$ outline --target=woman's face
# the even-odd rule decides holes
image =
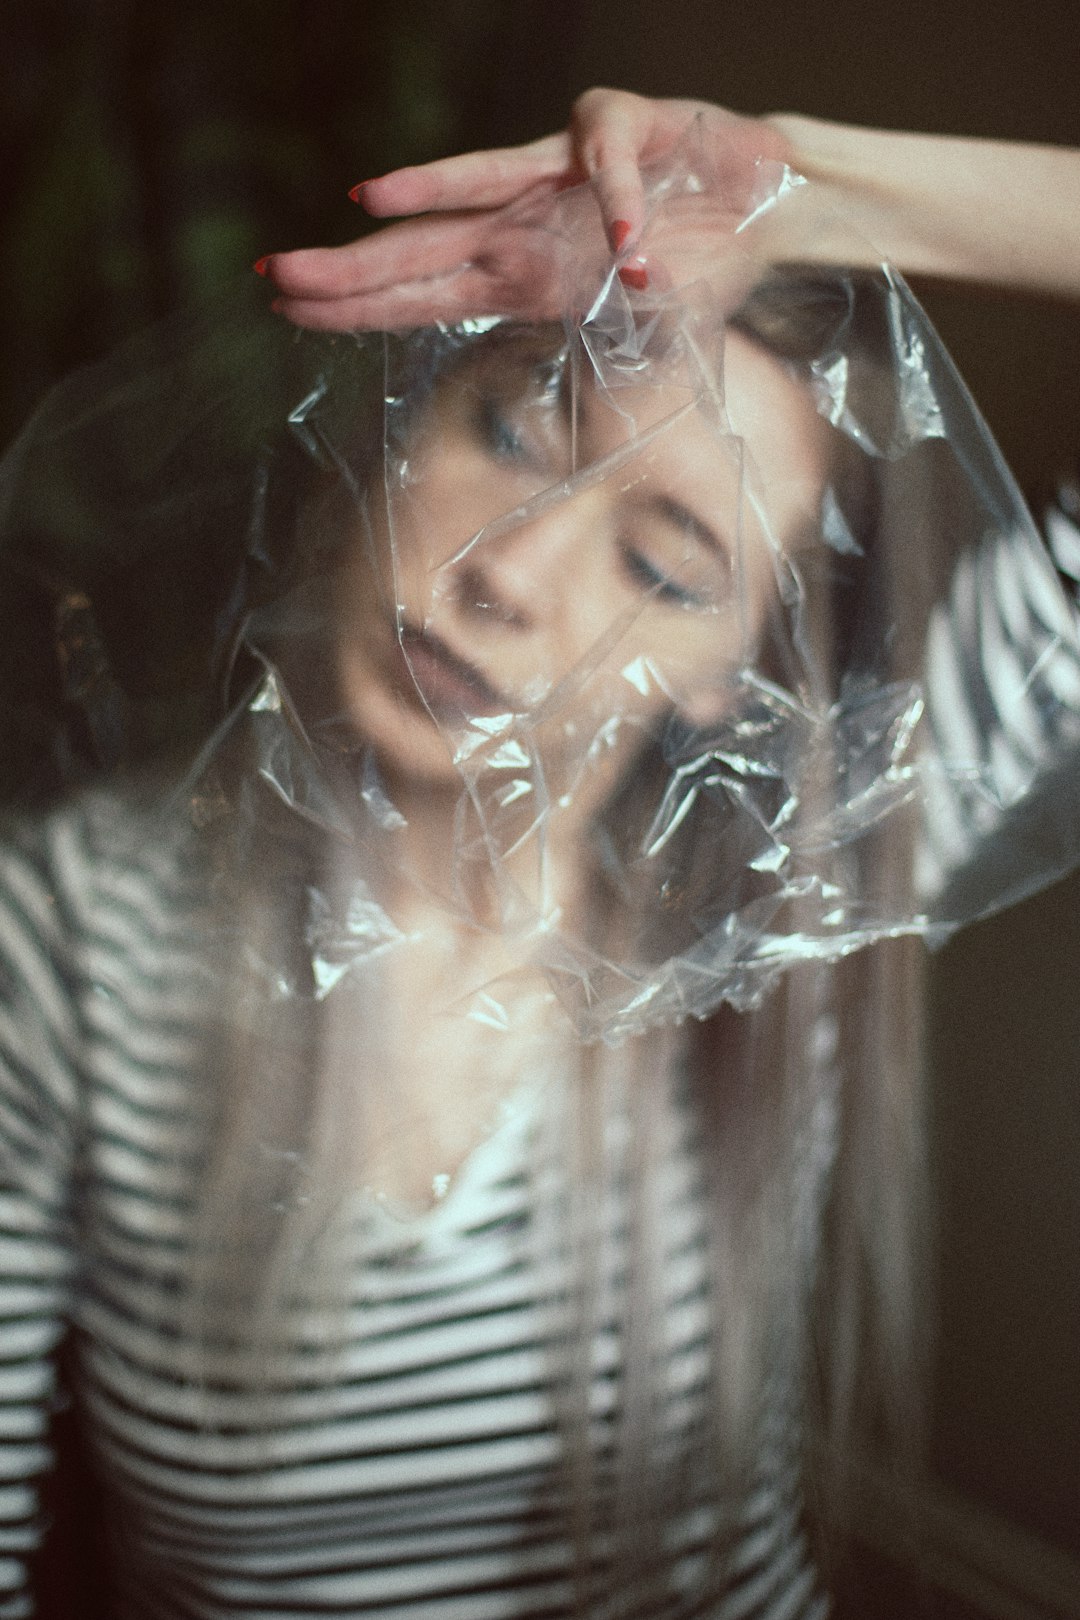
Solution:
[[[732,434],[683,387],[634,383],[606,392],[589,371],[574,384],[539,346],[496,345],[444,381],[415,432],[385,497],[381,481],[371,489],[371,532],[349,552],[342,582],[339,665],[350,718],[376,750],[391,780],[438,785],[460,784],[459,761],[512,733],[521,767],[539,754],[549,786],[593,798],[640,745],[642,733],[677,709],[691,724],[708,725],[728,708],[733,674],[750,660],[774,595],[777,562],[816,521],[825,471],[825,430],[803,390],[757,344],[732,331],[726,346],[726,410]]]

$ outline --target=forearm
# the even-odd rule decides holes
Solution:
[[[875,250],[905,272],[1080,299],[1080,150],[960,138],[877,131],[785,114],[767,120],[791,143],[791,165],[815,184],[819,204],[831,205]],[[813,256],[823,259],[831,254],[829,232],[814,239]]]
[[[754,228],[739,238],[745,268],[755,272],[774,262],[875,265],[884,257],[904,272],[1080,299],[1080,150],[869,130],[784,113],[761,121],[700,102],[654,100],[612,90],[592,90],[575,103],[568,130],[520,148],[463,155],[384,176],[360,189],[362,202],[376,216],[414,215],[340,249],[275,255],[260,263],[278,290],[278,310],[301,325],[337,330],[459,319],[473,308],[546,320],[552,317],[549,280],[520,271],[532,262],[522,247],[534,248],[536,263],[546,262],[542,227],[529,243],[527,218],[492,230],[502,208],[586,176],[592,179],[612,252],[645,257],[622,270],[655,277],[657,286],[700,275],[702,243],[711,227],[714,266],[751,216]],[[704,150],[717,181],[699,216],[688,218],[685,240],[646,241],[646,172],[678,151],[696,124],[693,140]],[[760,160],[783,161],[813,182],[773,210],[760,208]]]

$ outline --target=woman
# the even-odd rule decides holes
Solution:
[[[49,1351],[72,1321],[79,1397],[112,1511],[122,1601],[130,1614],[822,1613],[804,1496],[824,1484],[859,1403],[868,1295],[885,1355],[907,1335],[912,1284],[904,1232],[918,1173],[916,1094],[897,1061],[911,964],[855,947],[928,925],[927,895],[955,854],[917,833],[920,816],[975,832],[966,795],[1002,814],[1001,750],[921,724],[926,649],[951,671],[931,605],[945,602],[952,565],[929,556],[930,511],[943,506],[964,549],[955,577],[1011,558],[1006,634],[1016,659],[992,703],[1038,702],[1039,743],[1057,743],[1058,689],[1076,664],[1070,617],[1021,537],[1023,514],[919,316],[887,277],[756,276],[754,219],[728,276],[688,287],[699,209],[728,205],[692,152],[651,178],[637,265],[611,262],[589,193],[532,196],[494,231],[529,251],[529,326],[484,321],[314,350],[304,389],[290,383],[287,435],[310,465],[258,451],[242,554],[212,603],[211,670],[228,689],[227,718],[169,797],[137,781],[87,792],[11,840],[3,880],[4,1028],[11,1548],[29,1544]],[[96,720],[124,673],[96,656],[69,690]],[[747,210],[770,227],[791,202],[791,180],[778,165]],[[94,642],[87,611],[65,595],[67,671]],[[22,448],[26,466],[65,441],[48,417]],[[678,244],[664,285],[647,245]],[[997,877],[995,893],[1048,873],[1045,865]],[[817,1378],[823,1314],[832,1317],[827,1378]],[[85,392],[59,412],[77,442]],[[383,457],[372,454],[372,400],[382,403]],[[17,1613],[23,1572],[14,1555],[5,1573]],[[917,835],[931,876],[910,869]]]

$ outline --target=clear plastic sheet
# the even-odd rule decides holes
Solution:
[[[11,630],[7,638],[9,801],[35,803],[107,780],[149,785],[203,851],[221,928],[249,972],[250,1005],[373,992],[424,932],[460,952],[458,1009],[496,1034],[512,1034],[516,1005],[554,997],[575,1040],[612,1042],[730,1004],[753,1006],[792,962],[837,958],[884,936],[917,932],[932,938],[1054,878],[1075,859],[1079,834],[1069,776],[1080,726],[1076,617],[974,405],[909,290],[894,273],[761,266],[754,236],[773,208],[807,207],[798,177],[764,165],[755,208],[726,255],[637,292],[618,279],[587,189],[528,206],[491,227],[528,230],[529,272],[550,290],[551,321],[528,326],[480,311],[456,325],[332,339],[295,334],[252,306],[160,330],[54,394],[9,455],[0,492]],[[715,182],[689,157],[651,180],[644,250],[656,263]],[[253,873],[290,928],[251,923]]]

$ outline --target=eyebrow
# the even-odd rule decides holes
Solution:
[[[667,495],[655,494],[648,498],[645,504],[656,516],[678,528],[683,533],[688,533],[707,549],[729,564],[732,559],[732,548],[706,522],[675,498]]]

